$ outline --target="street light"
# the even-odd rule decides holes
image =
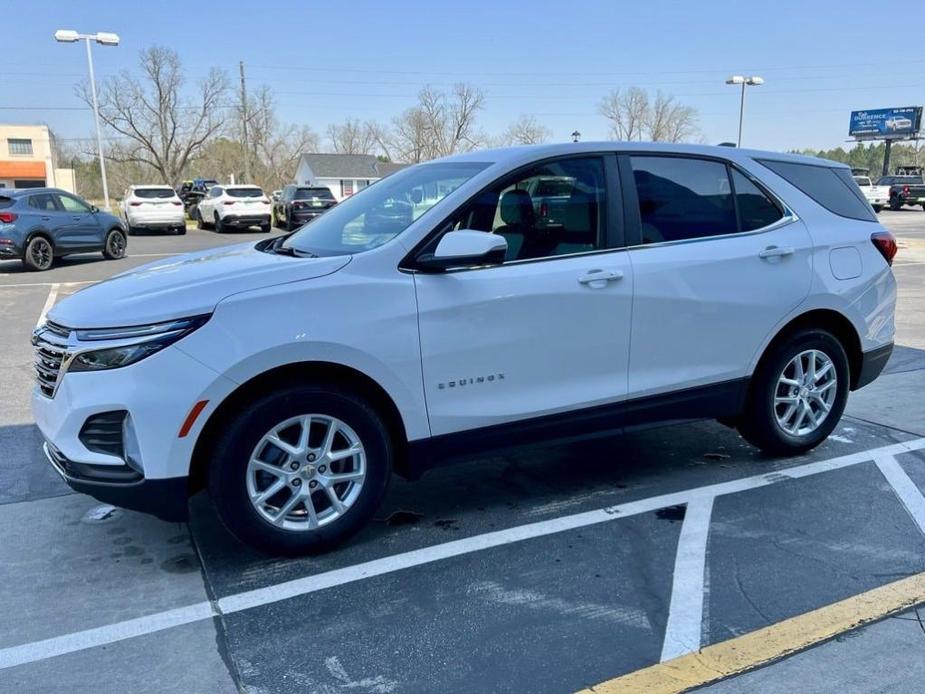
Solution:
[[[763,78],[758,76],[748,76],[734,75],[726,79],[726,84],[731,85],[741,85],[741,94],[740,105],[739,124],[737,146],[741,148],[743,123],[745,100],[745,92],[747,86],[759,86],[764,83]]]
[[[91,40],[106,46],[118,46],[120,41],[118,34],[107,32],[101,32],[94,34],[81,34],[73,30],[57,30],[54,35],[56,41],[64,43],[75,43],[80,40],[85,40],[93,106],[97,137],[104,199],[105,203],[104,208],[107,212],[111,212],[101,133],[98,105],[91,48]]]

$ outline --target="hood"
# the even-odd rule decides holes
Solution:
[[[259,251],[252,242],[176,256],[147,264],[81,290],[56,304],[48,313],[48,319],[65,326],[76,328],[115,327],[145,324],[181,317],[211,313],[219,302],[231,295],[261,288],[320,277],[335,272],[349,263],[351,256],[312,258],[298,258]]]

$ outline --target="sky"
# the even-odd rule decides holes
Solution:
[[[459,2],[406,0],[333,2],[159,2],[31,1],[27,12],[21,0],[3,0],[0,15],[17,19],[4,28],[4,57],[0,62],[0,123],[48,123],[61,139],[89,137],[93,132],[92,114],[74,94],[74,84],[86,78],[87,66],[83,45],[55,43],[53,33],[62,28],[88,33],[111,31],[122,37],[120,47],[93,46],[97,80],[137,66],[138,51],[155,43],[177,50],[192,82],[214,67],[224,68],[237,83],[239,60],[245,63],[249,90],[266,83],[275,93],[280,120],[308,125],[322,136],[328,124],[348,117],[386,122],[412,104],[424,84],[446,89],[463,80],[482,88],[487,100],[478,125],[489,134],[499,134],[520,115],[532,115],[553,132],[553,141],[565,141],[576,128],[584,141],[607,138],[607,121],[597,112],[601,98],[613,89],[634,86],[663,91],[696,108],[704,142],[735,141],[738,122],[739,88],[723,84],[730,74],[759,75],[766,84],[748,89],[742,145],[772,150],[845,146],[850,110],[923,104],[925,100],[925,59],[920,20],[883,22],[869,2],[812,0],[670,2],[472,0]]]

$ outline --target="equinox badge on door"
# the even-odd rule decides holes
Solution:
[[[468,385],[494,382],[504,380],[505,377],[503,373],[486,375],[470,378],[466,378],[442,382],[437,384],[438,389],[443,390],[443,389],[461,387]]]

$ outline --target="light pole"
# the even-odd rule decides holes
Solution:
[[[755,76],[748,76],[734,75],[726,79],[726,84],[733,85],[741,85],[741,93],[738,134],[737,147],[741,147],[745,100],[746,86],[758,86],[764,83],[763,77]]]
[[[102,141],[96,88],[91,47],[91,40],[103,45],[117,46],[121,40],[115,33],[101,32],[94,34],[81,34],[72,30],[57,30],[54,35],[56,41],[66,43],[74,43],[80,40],[85,40],[94,113],[104,198],[104,208],[107,212],[111,212],[111,210]]]

